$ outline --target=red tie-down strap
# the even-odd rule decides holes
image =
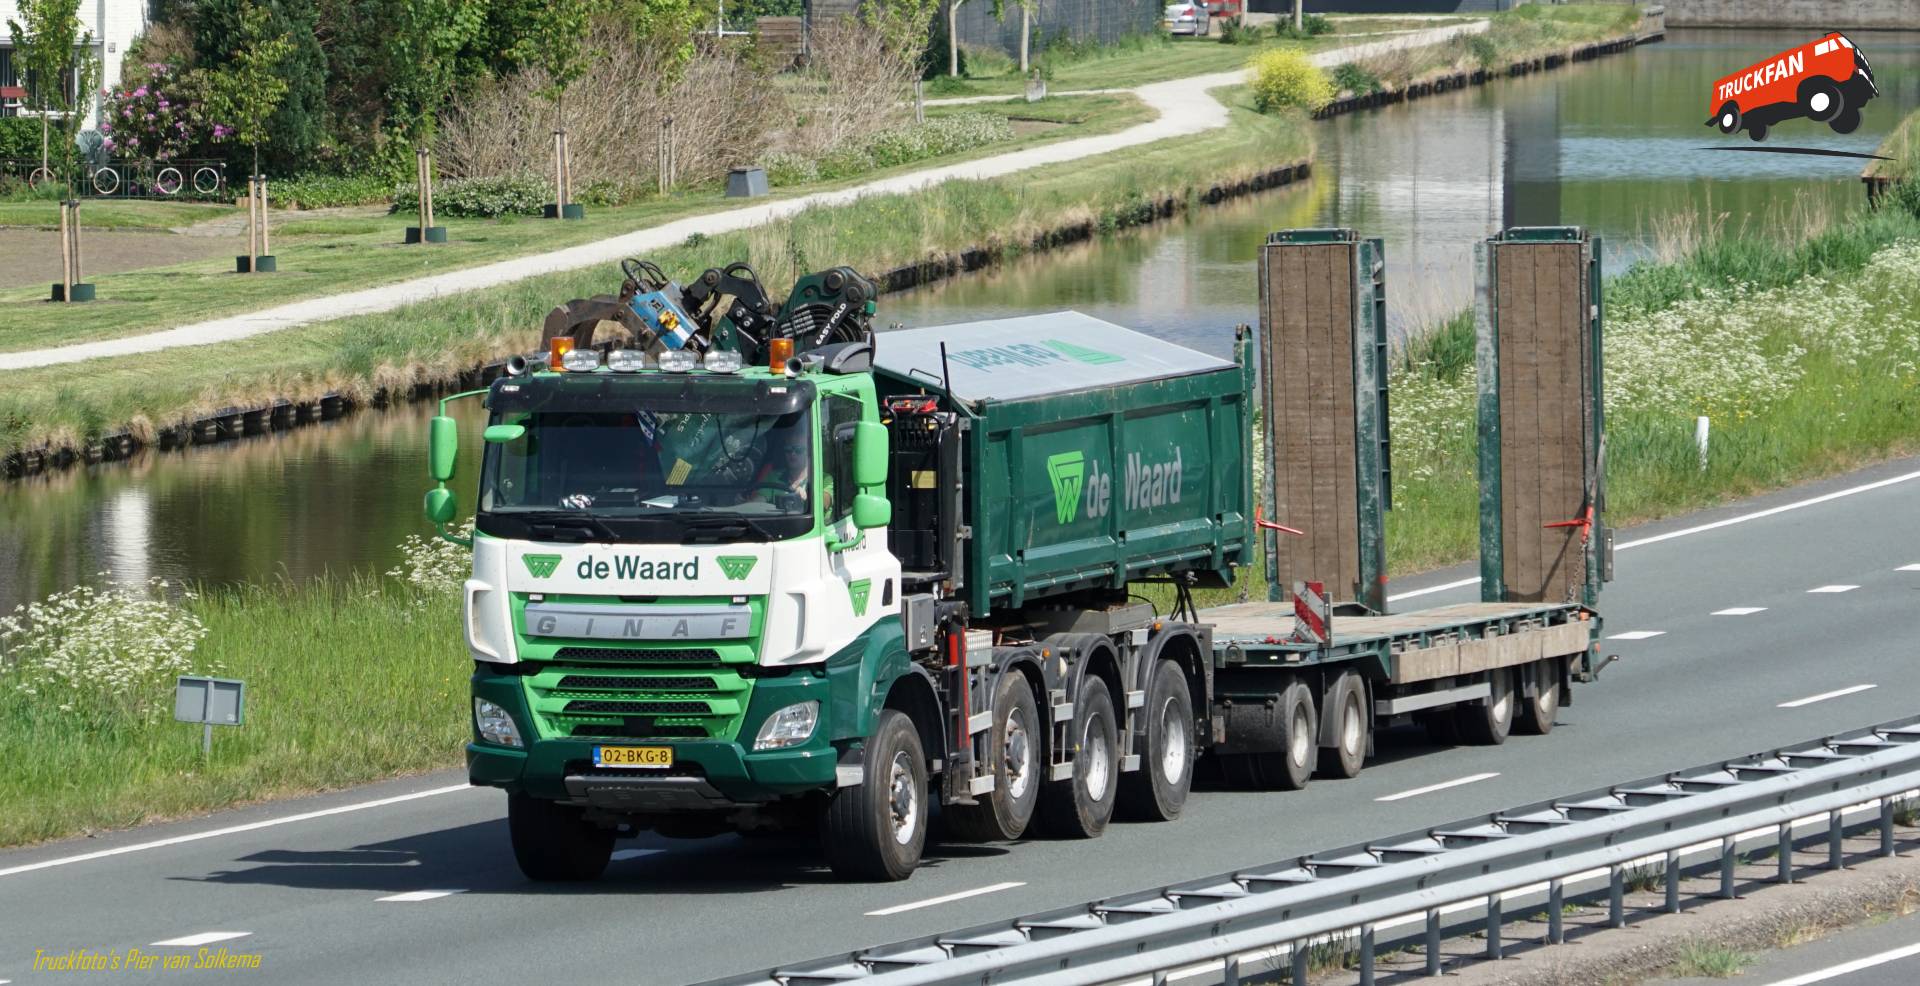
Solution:
[[[1305,531],[1274,522],[1265,520],[1262,513],[1262,507],[1257,505],[1256,510],[1255,522],[1257,528],[1270,529],[1297,536],[1305,536]]]

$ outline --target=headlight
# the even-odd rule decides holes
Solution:
[[[562,365],[565,370],[571,372],[590,372],[601,367],[601,356],[597,350],[589,349],[573,349],[562,356]]]
[[[476,697],[474,701],[474,714],[477,730],[483,740],[498,745],[517,748],[522,748],[524,744],[512,719],[505,709],[492,702]]]
[[[817,724],[819,705],[818,701],[807,701],[784,707],[767,718],[759,730],[754,745],[754,750],[782,749],[805,743],[812,735]]]
[[[639,350],[617,349],[609,353],[607,357],[607,365],[612,371],[622,373],[639,371],[644,369],[646,364],[645,352]]]
[[[713,350],[706,353],[702,361],[703,368],[709,371],[717,373],[733,373],[738,371],[742,368],[743,362],[741,355],[734,351]]]
[[[660,370],[671,373],[682,373],[691,371],[697,367],[699,360],[698,355],[688,349],[662,351],[657,360],[657,364]]]

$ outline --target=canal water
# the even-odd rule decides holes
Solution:
[[[1216,354],[1227,354],[1234,326],[1255,320],[1254,259],[1268,231],[1297,226],[1351,226],[1387,241],[1390,320],[1397,333],[1417,331],[1471,303],[1473,243],[1509,225],[1583,224],[1602,236],[1609,271],[1659,252],[1662,230],[1792,228],[1824,210],[1837,213],[1861,202],[1860,160],[1720,150],[1754,144],[1704,127],[1711,81],[1812,36],[1793,32],[1676,32],[1665,42],[1586,64],[1318,124],[1315,176],[1308,182],[1193,213],[1184,218],[882,299],[883,321],[925,325],[1072,308]],[[403,537],[425,530],[417,508],[424,488],[425,404],[354,415],[332,423],[236,443],[0,483],[0,612],[110,570],[116,580],[270,581],[391,568]],[[1802,120],[1777,128],[1766,144],[1871,152],[1904,112],[1920,105],[1920,32],[1855,34],[1883,89],[1856,133],[1841,136]],[[471,504],[472,463],[464,463],[462,503]]]

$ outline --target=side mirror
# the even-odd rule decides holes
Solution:
[[[429,436],[429,467],[430,477],[437,482],[444,483],[451,479],[454,473],[458,447],[458,432],[456,419],[446,415],[439,415],[431,418]]]
[[[854,455],[854,485],[864,488],[882,485],[886,482],[888,468],[889,436],[886,427],[876,422],[861,421],[855,425]],[[880,526],[887,522],[883,520],[875,524],[859,526]]]
[[[855,527],[862,530],[884,527],[891,521],[891,502],[884,497],[868,494],[858,494],[853,500],[851,514]]]
[[[524,425],[518,424],[495,424],[487,427],[483,434],[484,440],[489,443],[506,443],[518,440],[525,435],[526,429]]]
[[[454,520],[455,510],[454,492],[443,486],[428,491],[424,500],[424,512],[428,521],[442,528]]]

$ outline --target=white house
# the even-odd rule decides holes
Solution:
[[[121,76],[121,62],[129,44],[145,31],[150,21],[149,0],[81,0],[78,13],[82,33],[92,33],[94,54],[102,61],[102,89],[118,86]],[[24,80],[20,79],[11,45],[11,34],[5,27],[7,21],[20,21],[18,0],[0,0],[0,116],[14,116],[23,112]],[[97,122],[101,101],[97,92],[88,107],[87,127]]]

